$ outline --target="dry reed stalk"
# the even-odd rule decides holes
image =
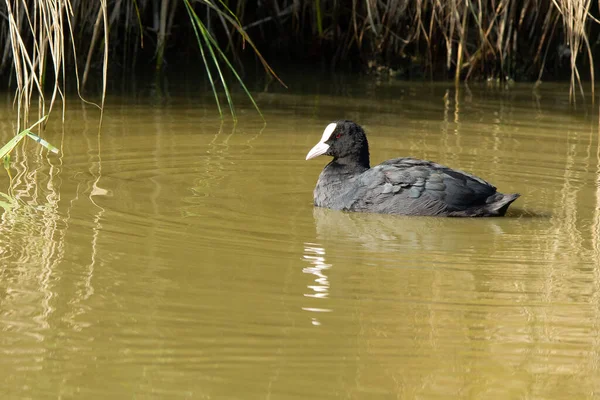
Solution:
[[[440,46],[435,37],[442,37],[444,45],[446,70],[451,71],[454,67],[454,78],[458,81],[464,68],[469,67],[464,79],[468,79],[476,69],[482,70],[480,74],[504,79],[514,77],[517,60],[528,56],[526,51],[530,52],[531,67],[539,66],[539,78],[545,68],[548,51],[560,42],[556,28],[558,20],[562,21],[566,44],[570,49],[571,91],[578,87],[583,91],[576,57],[581,50],[587,52],[592,90],[594,81],[593,56],[587,33],[590,20],[598,22],[590,13],[591,0],[527,0],[520,2],[513,0],[498,0],[494,2],[479,0],[419,0],[414,3],[405,0],[361,1],[353,0],[351,12],[351,26],[359,48],[370,42],[375,56],[401,53],[408,43],[417,43],[421,37],[427,48],[429,64],[432,69],[434,49]]]
[[[65,41],[69,37],[73,45],[73,65],[77,66],[72,23],[73,12],[70,0],[36,0],[30,3],[22,1],[10,0],[5,0],[7,18],[9,22],[8,27],[14,71],[17,85],[15,97],[18,112],[17,127],[18,132],[22,124],[26,124],[29,118],[29,112],[34,96],[37,95],[39,116],[47,114],[51,112],[58,98],[62,100],[63,118],[65,109],[64,98],[65,72]],[[100,7],[104,17],[105,39],[105,48],[104,83],[103,90],[106,90],[106,65],[108,40],[106,20],[107,11],[106,0],[100,0]],[[47,99],[44,92],[45,88],[51,90],[51,96]]]
[[[462,21],[460,26],[459,35],[460,36],[459,41],[457,52],[456,68],[455,77],[455,84],[458,84],[460,80],[460,73],[462,69],[462,60],[465,48],[466,39],[467,31],[467,17],[468,13],[465,8],[462,12]]]
[[[256,51],[255,43],[250,41],[245,29],[254,29],[268,44],[277,43],[273,37],[287,28],[287,37],[310,50],[322,48],[322,43],[335,49],[327,54],[332,65],[352,57],[365,62],[373,59],[393,66],[395,60],[419,59],[424,54],[426,68],[444,67],[456,79],[468,79],[474,75],[504,79],[514,77],[518,66],[522,76],[535,76],[539,68],[538,78],[547,67],[547,59],[557,61],[554,65],[560,67],[560,59],[553,50],[564,40],[570,50],[571,96],[577,86],[583,92],[580,74],[581,62],[578,56],[581,51],[587,52],[590,78],[594,81],[593,56],[588,36],[590,22],[596,19],[590,15],[591,0],[416,0],[272,0],[254,8],[255,1],[188,0],[211,36],[228,44],[229,54],[239,61],[235,48],[248,44]],[[12,59],[17,85],[16,104],[27,120],[28,106],[36,92],[40,94],[40,104],[51,110],[55,100],[63,97],[65,63],[77,68],[75,42],[89,42],[83,78],[84,85],[98,52],[98,42],[104,43],[103,73],[106,74],[108,57],[115,58],[115,50],[122,51],[123,65],[132,67],[136,62],[138,51],[144,44],[145,30],[156,39],[156,67],[161,68],[171,37],[186,38],[179,32],[170,32],[185,25],[177,23],[188,8],[178,6],[181,0],[112,0],[109,18],[108,0],[5,0],[7,25],[0,27],[0,39],[10,43],[1,55],[0,70]],[[54,73],[52,96],[46,103],[40,88],[51,81],[49,73]],[[67,39],[72,41],[72,49],[64,48]],[[257,53],[265,68],[272,74],[264,59]],[[109,30],[114,38],[109,49]]]
[[[169,0],[162,0],[161,3],[160,13],[159,20],[159,28],[157,38],[157,46],[156,69],[159,70],[162,68],[163,63],[164,51],[167,33],[167,21],[169,10]]]
[[[580,89],[582,96],[584,95],[584,91],[579,72],[576,62],[578,54],[583,46],[587,52],[590,65],[592,99],[594,99],[594,81],[593,58],[586,30],[591,0],[551,0],[560,13],[565,31],[567,44],[570,50],[571,79],[570,92],[570,98],[573,102],[576,83]]]

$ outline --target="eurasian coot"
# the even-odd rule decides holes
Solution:
[[[356,123],[345,119],[328,124],[319,143],[312,148],[306,156],[306,161],[324,154],[334,157],[321,173],[314,191],[314,205],[339,210],[394,214],[463,217],[503,216],[511,203],[518,198],[520,194],[504,194],[497,192],[494,186],[478,177],[431,162],[412,158],[398,158],[386,161],[370,169],[370,162],[368,144],[364,130]]]

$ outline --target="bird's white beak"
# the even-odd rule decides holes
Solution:
[[[330,146],[324,142],[328,141],[337,126],[337,123],[330,123],[325,129],[322,136],[321,140],[310,150],[305,159],[308,160],[319,156],[325,154],[328,150]]]
[[[324,154],[328,151],[329,147],[329,145],[323,142],[319,142],[310,150],[306,157],[306,160],[309,160]]]

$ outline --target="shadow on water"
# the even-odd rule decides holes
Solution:
[[[496,236],[506,233],[507,223],[518,224],[518,219],[502,218],[487,218],[469,219],[426,217],[402,216],[382,214],[358,213],[349,213],[315,207],[313,213],[318,238],[324,241],[331,240],[345,240],[353,242],[365,248],[373,250],[400,250],[417,254],[424,252],[439,252],[445,250],[453,250],[473,246],[473,241],[465,242],[465,236],[476,235],[485,235],[490,241]]]
[[[548,211],[539,211],[521,208],[513,205],[507,212],[506,217],[498,217],[501,218],[545,218],[547,219],[552,217],[552,213]]]

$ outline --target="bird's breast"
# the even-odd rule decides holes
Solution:
[[[348,203],[346,194],[352,191],[356,185],[356,175],[337,172],[333,173],[327,169],[324,169],[320,175],[314,190],[314,206],[336,209],[340,210],[349,209],[351,204],[346,204]]]

